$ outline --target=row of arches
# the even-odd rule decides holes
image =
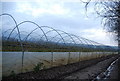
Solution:
[[[18,40],[20,43],[20,45],[22,49],[23,52],[24,50],[23,41],[27,42],[26,41],[34,40],[35,43],[35,38],[37,38],[36,40],[37,42],[42,40],[46,42],[55,42],[57,44],[61,43],[67,46],[67,45],[71,44],[76,46],[80,46],[80,45],[88,47],[86,46],[93,46],[95,48],[99,47],[98,46],[104,49],[106,46],[108,50],[109,49],[113,49],[112,47],[103,45],[103,44],[98,43],[94,41],[90,40],[87,39],[73,34],[68,33],[64,31],[55,29],[53,27],[45,26],[41,26],[36,23],[32,21],[23,21],[19,23],[17,23],[17,22],[13,16],[9,14],[5,13],[4,13],[0,15],[1,17],[4,16],[8,16],[13,20],[15,25],[12,29],[8,29],[2,32],[2,36],[7,38],[5,39],[8,40],[11,38],[18,39]],[[21,25],[26,24],[28,23],[29,25],[29,23],[35,25],[35,27],[32,31],[26,32],[28,31],[21,31],[20,29]],[[53,36],[51,35],[49,36],[50,33],[56,34]],[[37,34],[40,32],[34,32],[36,31],[40,31],[43,33]],[[12,34],[17,34],[13,36],[15,37],[12,37]],[[35,34],[34,35],[36,34],[36,37],[31,35]],[[43,30],[45,29],[48,29],[48,31]],[[16,33],[15,32],[15,30],[17,30]],[[8,34],[7,32],[9,32],[9,36]]]

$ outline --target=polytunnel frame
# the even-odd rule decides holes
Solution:
[[[56,30],[64,33],[67,35],[69,36],[67,37],[70,37],[75,44],[76,44],[75,40],[72,38],[70,34],[61,30]]]
[[[16,26],[19,26],[26,23],[30,23],[36,25],[38,27],[33,30],[31,30],[33,31],[29,33],[28,36],[25,36],[27,37],[34,31],[39,28],[41,30],[45,37],[48,42],[48,39],[45,33],[41,27],[39,25],[32,21],[24,21],[20,23]],[[11,33],[13,32],[16,27],[14,27],[13,31]],[[26,38],[26,39],[27,39],[28,38]]]
[[[58,35],[56,35],[57,36],[59,35],[60,37],[62,38],[63,43],[65,44],[65,40],[63,39],[63,37],[61,37],[62,35],[60,33],[59,34],[57,33]],[[46,32],[47,35],[49,33],[51,32],[54,31],[53,29]],[[43,35],[41,36],[41,40],[43,38]],[[55,38],[55,36],[51,38]],[[50,42],[51,40],[49,40]],[[55,32],[57,31],[57,30]],[[61,35],[61,36],[60,35]]]
[[[58,44],[61,40],[60,38],[56,43]],[[64,38],[68,37],[70,36],[64,36]]]
[[[17,33],[14,37],[14,41],[16,39],[19,34]],[[9,29],[7,30],[2,33],[4,35],[4,33],[8,32],[8,30],[12,30],[13,29]],[[22,34],[22,32],[27,33],[26,31],[20,31]],[[3,36],[3,37],[4,37],[5,36]],[[21,40],[22,40],[22,39],[21,38]],[[24,39],[23,38],[23,40],[24,40]]]
[[[23,31],[20,32],[28,33],[29,32]],[[14,39],[15,40],[18,35],[19,34],[17,34]],[[22,41],[24,41],[24,39],[27,37],[24,37]],[[34,38],[30,36],[30,40],[32,38]],[[26,42],[27,41],[25,41],[25,42]],[[24,46],[24,45],[23,44],[23,46]],[[25,48],[24,49],[25,51]]]
[[[62,39],[65,45],[66,45],[65,42],[65,41],[60,33],[55,29],[51,27],[47,26],[42,26],[40,27],[44,27],[52,29],[58,33]]]
[[[20,31],[26,33],[28,32],[25,31]],[[18,34],[14,37],[16,38]],[[25,37],[23,40],[24,42]]]
[[[62,39],[65,45],[65,40],[64,39],[60,33],[57,31],[60,31],[66,34],[72,39],[75,44],[76,44],[76,43],[72,36],[74,36],[79,39],[79,42],[80,40],[82,44],[83,43],[80,39],[80,38],[75,35],[73,35],[71,36],[70,34],[60,30],[57,30],[51,27],[47,26],[40,26],[34,22],[30,21],[24,21],[20,23],[17,25],[17,24],[14,18],[9,14],[1,14],[4,15],[8,15],[13,18],[13,19],[15,22],[17,26],[13,29],[9,35],[8,39],[9,39],[12,33],[16,28],[19,29],[18,26],[22,24],[28,22],[38,26],[37,28],[33,30],[25,37],[25,42],[31,33],[32,35],[33,31],[34,31],[39,28],[41,29],[43,33],[46,38],[47,42],[48,40],[48,39],[46,35],[48,33],[52,31],[49,31],[45,33],[42,28],[43,27],[49,28],[52,29],[52,30],[57,32],[58,34],[58,36],[59,34]],[[84,41],[88,46],[89,44],[89,43],[93,45],[93,46],[97,46],[93,43],[94,41],[89,40],[85,38],[81,37],[82,41],[83,39]],[[18,34],[19,34],[19,39],[21,39],[20,36],[20,30]],[[1,15],[0,14],[0,16],[1,16]],[[41,36],[41,38],[42,38],[42,37]]]
[[[3,32],[2,33],[3,38],[5,36],[3,35],[9,31],[9,30],[13,30],[11,29],[9,29]]]
[[[83,44],[82,40],[77,36],[73,34],[69,34],[72,36],[76,37],[81,43],[82,44]]]
[[[52,28],[49,29],[53,29],[48,32],[54,31],[61,37],[65,45],[65,42],[62,36],[56,29]],[[36,28],[30,32],[26,37],[26,40],[30,34],[31,35],[34,31],[38,29],[39,28]],[[42,35],[40,39],[43,39],[41,38],[45,35]],[[45,26],[46,28],[50,28],[46,26]],[[47,33],[44,34],[47,36]],[[43,26],[39,26],[42,28]],[[49,40],[48,39],[48,41],[49,41]]]
[[[90,41],[88,42],[94,43],[92,45],[96,47],[98,46],[95,44],[99,44],[102,45],[99,43],[95,42],[91,40],[89,40],[85,38],[83,39]],[[81,38],[82,38],[82,37],[81,36]]]
[[[50,39],[50,41],[56,37],[59,35],[56,35]],[[70,37],[68,36],[69,35],[65,36],[62,38]],[[58,44],[58,41],[62,40],[60,38],[57,42]],[[64,32],[60,34],[66,34]],[[75,41],[71,41],[74,42],[75,44]],[[73,40],[74,40],[74,39],[73,38]]]
[[[27,36],[23,39],[25,41],[27,41],[28,37]],[[36,37],[38,36],[41,37],[41,36],[34,32],[34,34],[38,35]],[[33,38],[35,37],[31,37],[30,39]],[[29,35],[30,36],[32,33]],[[25,38],[27,37],[27,39]],[[43,34],[43,36],[44,36],[44,35]],[[48,39],[48,36],[47,37]],[[26,40],[25,40],[25,39],[26,39]]]
[[[49,41],[51,41],[58,36],[58,34],[53,37],[51,37]],[[61,35],[63,34],[65,33],[61,33]],[[43,37],[42,35],[41,39]],[[64,38],[64,37],[63,36],[63,38]]]
[[[79,37],[79,36],[72,34],[71,35],[75,37],[80,41],[81,41],[82,44],[84,44],[80,38]],[[84,42],[87,44],[88,44],[85,40]]]
[[[75,35],[67,33],[73,40],[74,41],[73,37],[71,36],[75,36],[83,45],[83,43],[80,39],[80,38]],[[86,45],[89,45],[88,42],[86,42],[86,40],[82,38],[85,42],[86,43],[88,44]],[[61,38],[58,42],[57,40],[57,43],[61,40]],[[63,32],[64,34],[64,31],[62,31]],[[59,31],[61,31],[60,29]],[[67,32],[65,32],[65,33],[66,33]],[[54,35],[54,37],[55,37],[55,36]],[[65,35],[65,37],[66,37],[66,36]],[[76,44],[76,43],[75,42],[75,44]],[[93,46],[94,46],[94,45],[93,44]]]
[[[76,36],[77,35],[71,34],[72,36],[74,36],[79,39],[79,41],[81,41],[83,45],[84,45],[82,41],[83,40],[89,46],[88,41],[86,41],[84,38],[81,37],[79,38],[79,36]],[[81,39],[80,38],[81,38]],[[81,39],[82,39],[82,40]]]
[[[30,21],[24,21],[20,23],[15,26],[9,35],[9,39],[13,31],[17,28],[19,29],[19,26],[25,23],[31,23],[35,25],[39,28],[40,28],[43,33],[45,36],[47,41],[48,41],[47,36],[46,37],[45,33],[39,25],[34,22]],[[22,56],[22,71],[23,69],[23,65],[24,57],[24,53],[23,42],[22,44],[22,49],[23,47],[22,53],[23,51]],[[22,42],[21,40],[20,42]],[[20,39],[21,39],[21,38],[20,37]]]
[[[87,45],[88,45],[91,44],[91,45],[96,46],[93,44],[92,43],[92,41],[81,37],[81,40],[82,38]],[[80,43],[81,41],[83,45],[83,43],[78,36],[71,34],[67,33],[73,40],[74,41],[73,37],[71,36],[75,36],[78,40],[79,38]],[[62,31],[63,33],[63,34],[67,32]],[[57,30],[60,31],[62,30]],[[58,41],[59,42],[61,39]],[[48,32],[49,32],[49,31],[48,30]],[[57,35],[56,34],[56,36],[57,36]],[[55,36],[54,35],[54,37],[55,37]],[[66,36],[65,35],[65,37],[66,37]],[[75,42],[75,44],[76,44],[76,43]],[[88,44],[88,43],[89,43],[89,44]]]
[[[57,30],[55,31],[62,32],[61,34],[66,34],[67,36],[71,38],[74,43],[76,44],[75,40],[71,37],[69,33],[59,30]],[[50,30],[45,33],[47,34],[51,32],[55,30]],[[54,37],[59,36],[57,35],[51,38],[56,38]],[[42,35],[41,39],[43,37]],[[61,35],[61,36],[62,36],[63,35]],[[64,40],[64,37],[63,38]],[[51,41],[51,40],[50,39],[50,41]]]
[[[11,19],[12,17],[13,22],[14,20],[15,26],[10,33],[7,39],[9,39],[14,30],[17,29],[19,41],[20,41],[20,45],[22,49],[22,71],[23,69],[23,63],[24,59],[23,61],[24,57],[24,50],[23,43],[21,39],[21,33],[19,29],[19,26],[25,23],[31,23],[37,26],[37,28],[41,29],[41,30],[45,37],[48,42],[48,39],[46,35],[46,34],[42,28],[44,27],[49,28],[55,31],[59,34],[65,44],[65,41],[61,34],[58,32],[59,31],[51,27],[47,26],[40,26],[34,22],[32,21],[24,21],[18,24],[17,23],[17,22],[12,15],[5,13],[1,14],[0,16],[4,16],[5,15],[10,17]],[[80,40],[78,41],[81,41],[82,43],[81,39],[85,41],[84,42],[86,42],[88,45],[88,40],[89,42],[93,42],[93,41],[89,41],[87,38],[87,43],[86,40],[83,38],[80,39],[78,36],[74,35],[71,35],[63,31],[61,32],[64,32],[66,34],[74,41],[74,39],[70,36],[74,36]],[[24,38],[27,38],[24,40],[28,40],[26,39],[30,36],[29,35],[33,33],[33,31],[34,31],[36,30],[32,30],[32,32],[27,35],[28,36]],[[113,47],[108,46],[111,48]],[[93,43],[93,45],[94,45],[94,44]]]
[[[90,45],[88,44],[88,41],[92,43],[94,42],[97,43],[97,42],[91,40],[88,40],[88,39],[76,35],[77,35],[71,34],[72,36],[75,36],[83,44],[83,42],[82,41],[83,40],[87,45]],[[95,44],[90,44],[96,47],[96,45]],[[80,39],[80,38],[82,38]],[[81,39],[82,39],[82,40]],[[86,41],[87,40],[87,41]],[[99,43],[98,43],[99,44]]]
[[[62,35],[58,32],[59,31],[51,27],[45,26],[39,26],[42,28],[46,28],[53,29],[49,31],[45,33],[44,34],[41,38],[45,35],[47,36],[47,33],[52,32],[50,31],[55,31],[62,39],[64,43],[65,46],[66,44],[64,38],[63,39]],[[39,28],[36,28],[32,30],[26,37],[25,42],[29,36],[36,30]],[[67,35],[68,35],[68,34],[67,33]]]
[[[6,15],[10,17],[11,17],[15,24],[15,26],[10,33],[7,39],[8,40],[15,29],[17,28],[17,29],[19,36],[20,43],[22,50],[22,68],[21,72],[23,69],[23,63],[24,59],[23,61],[24,57],[24,50],[23,45],[20,34],[19,26],[22,24],[26,23],[27,22],[31,23],[35,25],[39,28],[40,28],[43,33],[45,36],[47,41],[48,41],[47,37],[42,29],[39,25],[34,22],[30,21],[24,21],[18,24],[17,23],[13,16],[9,14],[5,13],[0,15],[1,16]]]
[[[83,38],[82,36],[81,38],[83,38],[84,40],[87,40],[87,41],[92,42],[90,44],[93,45],[94,47],[97,47],[97,45],[95,44],[102,45],[103,44],[97,43],[98,42],[92,41],[92,40],[88,40],[89,39]],[[97,49],[98,51],[101,51],[101,50]],[[104,47],[105,45],[103,45]],[[93,43],[93,44],[92,44]],[[96,48],[95,49],[96,49]],[[103,48],[102,48],[103,49]]]
[[[1,17],[7,15],[5,16],[10,16],[8,17],[12,18],[13,22],[14,20],[15,26],[17,29],[19,35],[19,39],[22,50],[22,69],[23,67],[23,63],[24,53],[23,42],[22,44],[20,33],[19,28],[17,22],[12,15],[5,13],[4,13],[0,15]],[[23,68],[21,71],[22,73]],[[9,38],[10,37],[6,38],[9,39]],[[11,30],[11,32],[12,32],[12,31]]]
[[[82,37],[79,37],[82,39],[87,42],[88,47],[89,46],[91,45],[95,46],[96,45],[92,44],[93,43],[89,40]]]

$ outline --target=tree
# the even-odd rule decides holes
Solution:
[[[101,17],[102,17],[102,23],[108,32],[111,32],[115,35],[116,39],[114,39],[118,41],[118,51],[120,55],[120,1],[118,0],[112,0],[110,1],[96,1],[94,4],[94,8],[96,13]],[[89,4],[90,4],[91,0],[88,1],[83,3],[86,3],[85,7],[87,11],[87,9]]]

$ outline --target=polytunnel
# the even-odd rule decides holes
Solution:
[[[70,63],[79,62],[77,61],[87,60],[100,57],[103,56],[110,55],[115,53],[116,54],[117,49],[116,49],[113,47],[102,44],[86,38],[69,33],[62,30],[55,29],[54,27],[46,26],[42,26],[32,21],[23,21],[18,23],[13,16],[7,13],[3,13],[5,14],[1,14],[0,17],[4,18],[4,16],[5,16],[11,19],[13,22],[12,26],[7,27],[3,25],[2,36],[2,42],[3,60],[3,65],[4,69],[3,71],[4,75],[10,74],[10,72],[14,70],[18,73],[32,71],[35,66],[35,64],[41,63],[45,65],[48,68],[61,65],[65,65]],[[31,68],[26,68],[29,66]],[[60,60],[60,62],[57,61]]]

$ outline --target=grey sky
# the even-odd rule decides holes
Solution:
[[[36,2],[39,0],[35,0],[34,2],[6,2],[2,3],[2,9],[3,9],[2,13],[8,13],[12,15],[16,20],[19,24],[22,21],[29,20],[33,21],[42,26],[44,25],[53,27],[53,28],[65,31],[66,32],[71,33],[76,35],[81,36],[85,38],[90,39],[103,44],[110,45],[118,45],[114,42],[113,41],[113,37],[104,30],[103,31],[103,27],[101,27],[101,19],[97,17],[94,11],[94,10],[93,6],[90,5],[87,13],[88,17],[86,16],[85,11],[84,4],[80,2],[66,2],[58,0],[57,1],[53,0],[40,0],[40,2]],[[29,26],[31,25],[27,25],[23,30],[33,28]],[[13,23],[8,21],[11,21],[9,18],[7,22],[10,24],[8,26],[12,25]]]

